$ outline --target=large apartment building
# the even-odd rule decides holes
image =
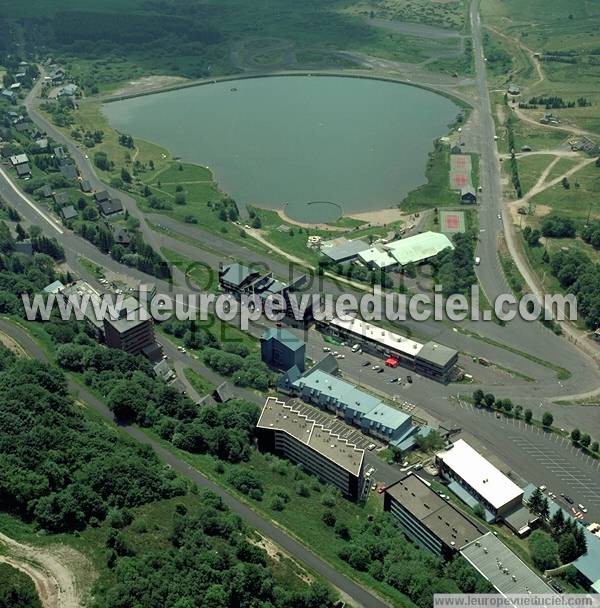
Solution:
[[[269,397],[266,401],[256,428],[259,450],[275,453],[303,466],[306,470],[339,489],[344,496],[352,500],[357,500],[362,496],[364,489],[364,451],[303,414],[293,407],[293,403],[287,404],[274,397]]]
[[[408,537],[416,543],[437,555],[449,559],[462,548],[487,532],[484,527],[469,518],[450,503],[441,498],[422,478],[410,472],[408,475],[386,488],[384,495],[384,510],[391,513]]]

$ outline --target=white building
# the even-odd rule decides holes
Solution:
[[[459,439],[446,450],[436,454],[436,463],[441,474],[452,482],[456,483],[495,517],[501,517],[522,503],[523,490],[467,443],[463,439]],[[456,493],[460,496],[460,491]]]

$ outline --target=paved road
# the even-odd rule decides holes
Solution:
[[[206,488],[220,496],[230,509],[244,519],[248,524],[273,541],[294,558],[322,576],[365,608],[384,608],[389,605],[339,572],[286,532],[271,521],[263,517],[192,467],[151,439],[137,426],[121,426],[123,431],[138,442],[151,446],[160,458],[175,470],[201,488]],[[0,319],[0,329],[19,343],[29,355],[43,362],[48,362],[47,356],[32,338],[25,331],[11,323]],[[110,423],[114,423],[113,416],[107,406],[80,384],[67,376],[70,392]]]

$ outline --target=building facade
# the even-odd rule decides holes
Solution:
[[[487,530],[482,526],[469,518],[450,503],[443,499],[422,479],[412,472],[405,477],[387,487],[384,494],[384,510],[394,517],[408,538],[420,546],[445,559],[450,559],[463,547],[485,534]]]
[[[306,347],[304,341],[299,338],[288,330],[280,328],[273,328],[266,331],[261,337],[261,355],[262,361],[273,367],[286,371],[296,366],[300,372],[304,372],[305,368],[305,355]]]
[[[273,397],[269,397],[266,401],[257,424],[256,432],[259,450],[274,453],[300,465],[324,481],[336,487],[346,498],[356,501],[362,497],[364,490],[364,451],[358,448],[287,404]]]

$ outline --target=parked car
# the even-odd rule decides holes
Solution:
[[[408,374],[406,378],[408,383],[411,384],[413,381],[412,377],[413,376],[409,375]]]
[[[574,500],[568,495],[565,494],[563,497],[565,501],[571,505],[573,505],[574,504]]]
[[[368,445],[368,450],[372,451],[376,446],[376,444],[372,443]]]
[[[381,368],[377,369],[376,373],[383,373],[384,371],[384,369],[380,367]]]
[[[362,364],[363,367],[366,367],[370,365],[370,361],[364,361]]]
[[[372,369],[373,371],[377,371],[382,368],[378,365],[374,365],[373,367],[372,365]]]

